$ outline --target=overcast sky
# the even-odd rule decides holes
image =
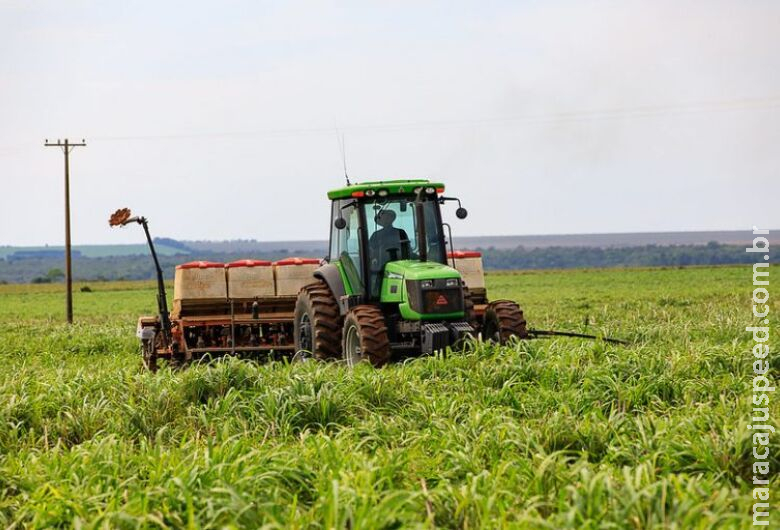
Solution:
[[[129,2],[0,0],[0,245],[62,244],[63,236],[63,157],[59,149],[42,147],[45,138],[87,139],[88,147],[74,150],[71,160],[74,244],[140,242],[139,230],[110,231],[106,219],[115,208],[126,206],[150,218],[155,235],[187,239],[326,239],[328,230],[327,190],[344,183],[336,127],[345,135],[348,168],[353,181],[425,176],[447,182],[448,193],[462,198],[471,215],[464,221],[454,220],[454,208],[445,207],[459,235],[747,229],[754,224],[780,228],[780,1],[453,2]]]

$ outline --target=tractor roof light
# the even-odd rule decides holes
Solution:
[[[374,190],[370,189],[365,191],[365,196],[369,197],[373,197],[374,196],[376,192]]]
[[[428,194],[432,194],[436,193],[436,188],[432,187],[427,187],[426,186],[425,191]]]
[[[363,191],[356,191],[352,192],[351,196],[357,198],[361,198],[365,196],[365,192]]]
[[[381,197],[386,197],[388,194],[388,190],[383,189],[378,191],[378,195]]]

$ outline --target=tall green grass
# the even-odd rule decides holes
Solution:
[[[741,331],[750,323],[750,269],[737,268],[558,272],[489,275],[491,295],[520,300],[532,325],[613,334],[634,340],[629,348],[567,339],[521,342],[503,348],[471,342],[464,353],[449,352],[375,370],[363,365],[352,371],[337,365],[275,363],[263,366],[231,359],[177,372],[141,373],[133,334],[137,312],[154,310],[153,290],[104,290],[77,294],[77,325],[70,329],[58,323],[61,301],[54,291],[0,291],[0,467],[0,527],[188,528],[746,528],[750,526],[751,441],[746,426],[750,418],[750,336]],[[770,446],[775,472],[780,441],[776,436]],[[773,418],[780,417],[777,398],[771,405]]]

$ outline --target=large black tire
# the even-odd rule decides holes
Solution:
[[[381,367],[389,361],[391,356],[391,351],[384,317],[380,309],[374,306],[366,305],[362,305],[354,307],[345,317],[343,329],[343,343],[342,348],[343,358],[350,367],[362,361],[367,361],[376,367]]]
[[[294,335],[296,355],[304,358],[308,353],[320,360],[338,359],[340,357],[342,320],[337,302],[330,289],[324,281],[320,280],[302,288],[298,295],[294,313]]]
[[[503,344],[507,344],[514,337],[521,339],[527,338],[528,334],[525,320],[522,309],[514,302],[507,300],[498,300],[490,303],[487,308],[484,317],[482,329],[483,339],[490,340]]]

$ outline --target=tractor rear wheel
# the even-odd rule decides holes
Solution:
[[[508,343],[513,336],[519,339],[525,339],[528,335],[526,324],[522,309],[514,302],[507,300],[498,300],[490,303],[485,312],[482,329],[483,339],[490,340],[502,344]]]
[[[298,294],[294,314],[294,335],[296,356],[303,358],[308,353],[320,360],[338,359],[340,352],[342,324],[342,320],[337,302],[330,289],[324,281],[320,281],[304,286]]]
[[[388,362],[391,356],[391,351],[384,317],[380,309],[374,306],[366,305],[361,305],[353,308],[345,318],[343,330],[343,344],[342,348],[343,358],[350,367],[367,360],[375,367],[379,367]]]

